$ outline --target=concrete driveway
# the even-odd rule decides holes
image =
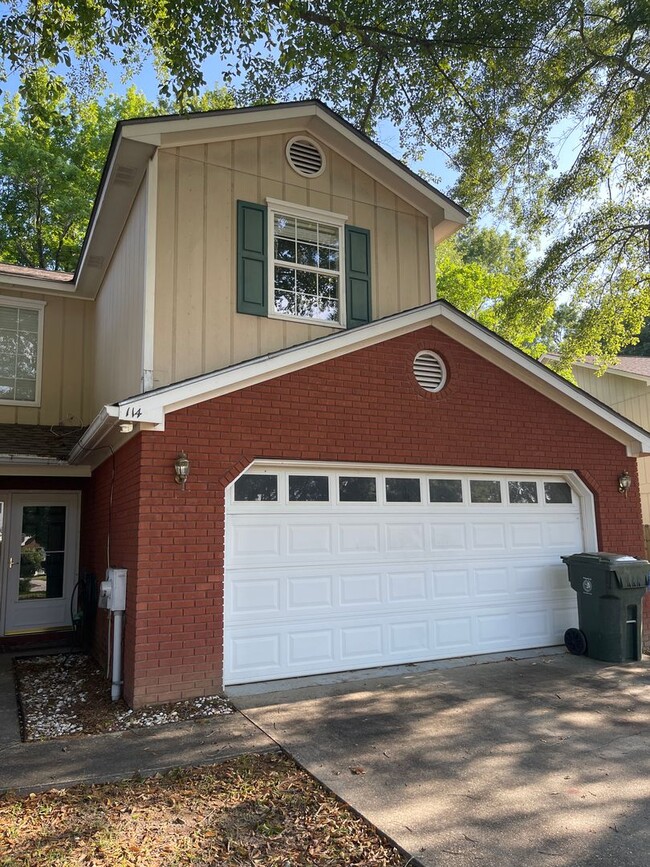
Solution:
[[[474,665],[420,673],[415,666],[410,674],[234,698],[237,706],[309,771],[425,865],[461,867],[482,864],[491,867],[616,865],[620,867],[645,867],[650,860],[650,661],[615,666],[563,654]]]

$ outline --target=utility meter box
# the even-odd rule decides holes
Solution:
[[[126,591],[127,569],[109,568],[106,572],[106,580],[101,582],[99,594],[98,607],[107,609],[113,611],[124,611],[126,607]]]

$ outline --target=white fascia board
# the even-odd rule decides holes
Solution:
[[[50,280],[46,278],[22,277],[19,275],[10,275],[0,274],[0,287],[7,290],[32,292],[44,294],[74,296],[76,285],[73,281],[62,281]]]
[[[451,234],[467,222],[467,214],[447,198],[392,159],[379,148],[315,104],[278,106],[274,108],[205,116],[177,118],[124,125],[121,132],[122,138],[160,147],[173,147],[205,143],[220,138],[240,138],[282,131],[297,131],[304,129],[311,131],[347,159],[355,163],[360,152],[376,166],[381,169],[379,179],[421,211],[424,202],[433,203],[443,217],[436,229],[436,243]],[[400,184],[390,183],[391,178]]]
[[[444,308],[444,315],[435,325],[453,338],[463,340],[468,348],[483,354],[486,358],[579,417],[602,430],[627,447],[628,456],[635,457],[650,453],[650,432],[644,431],[609,409],[578,387],[573,385],[497,336],[475,324],[454,309]],[[475,345],[466,342],[468,334],[474,338]]]
[[[393,338],[430,324],[463,343],[578,416],[608,433],[626,446],[630,457],[650,452],[650,436],[597,402],[586,393],[566,382],[546,368],[448,306],[434,303],[352,330],[338,333],[322,340],[292,348],[160,390],[149,395],[137,396],[119,403],[119,420],[143,423],[162,430],[166,414],[302,369]],[[473,346],[467,343],[467,336],[472,336]]]
[[[120,420],[162,426],[166,414],[302,369],[383,341],[388,337],[395,337],[421,327],[431,320],[434,313],[434,305],[430,304],[405,313],[358,328],[339,332],[320,341],[315,341],[245,362],[223,370],[161,389],[149,395],[139,395],[118,404]]]
[[[199,115],[191,115],[135,123],[126,122],[122,128],[122,137],[159,147],[163,141],[163,136],[174,135],[175,147],[183,140],[176,135],[189,134],[191,143],[197,143],[196,133],[206,133],[208,141],[210,131],[221,130],[233,130],[232,136],[237,136],[236,127],[252,126],[311,117],[316,113],[317,105],[288,105],[264,110],[253,109],[248,113],[238,111]]]

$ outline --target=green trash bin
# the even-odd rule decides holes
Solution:
[[[622,662],[640,660],[642,655],[642,601],[650,577],[650,562],[625,555],[604,552],[574,554],[561,558],[568,568],[570,584],[577,593],[578,605],[579,629],[569,629],[565,634],[565,643],[570,652],[577,654],[585,653],[592,658],[610,662]]]

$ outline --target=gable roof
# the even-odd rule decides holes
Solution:
[[[158,149],[280,133],[307,132],[346,158],[430,218],[437,243],[450,235],[465,223],[469,213],[317,99],[293,102],[182,115],[159,116],[121,121],[117,124],[103,172],[75,273],[68,286],[77,297],[93,298],[98,291],[152,157]],[[0,266],[0,283],[10,276],[16,287],[32,287],[38,276],[17,269],[9,276]],[[42,272],[48,288],[54,288],[48,281],[60,279],[53,272]]]
[[[81,462],[86,449],[94,448],[119,424],[137,424],[141,429],[163,430],[167,414],[371,346],[430,325],[451,337],[626,446],[629,456],[650,453],[650,433],[577,387],[443,300],[438,300],[429,304],[389,316],[354,329],[333,333],[317,339],[131,397],[113,405],[104,407],[71,453],[70,462]]]

